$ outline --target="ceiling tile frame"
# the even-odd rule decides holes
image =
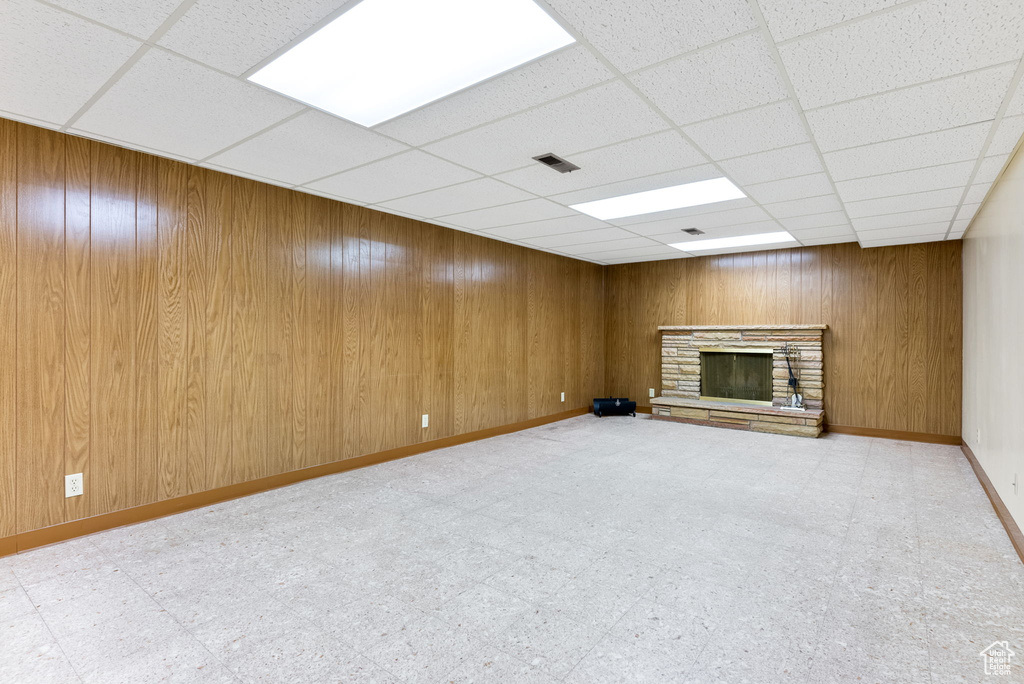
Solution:
[[[686,52],[671,56],[662,61],[646,65],[637,71],[650,69],[664,62],[678,59],[684,55],[694,53],[734,39],[741,35],[748,35],[757,30],[761,33],[772,54],[780,74],[786,85],[790,99],[801,118],[803,127],[807,133],[819,161],[835,196],[840,199],[844,213],[849,218],[831,173],[826,165],[821,151],[810,127],[787,71],[781,59],[778,48],[791,42],[831,30],[838,26],[857,22],[888,13],[925,0],[914,0],[891,7],[879,10],[784,40],[776,42],[769,29],[757,0],[750,0],[751,8],[759,27]],[[195,4],[196,0],[184,0],[142,44],[139,48],[83,106],[78,112],[56,130],[66,131],[97,101],[132,68],[135,63],[152,48],[161,49],[215,72],[244,81],[247,73],[241,75],[228,73],[197,60],[157,45],[157,41]],[[1021,84],[1024,73],[1024,59],[1020,59],[1009,87],[997,112],[980,153],[976,159],[969,181],[965,186],[957,208],[946,232],[948,238],[952,233],[964,231],[963,218],[957,219],[973,186],[978,184],[977,178],[979,171],[985,162],[990,145],[997,134],[997,130],[1012,103],[1021,95]],[[648,107],[665,121],[667,125],[702,154],[708,155],[676,126],[673,122],[648,99],[632,85],[628,78],[595,49],[570,26],[543,0],[537,0],[538,4],[544,9],[578,41],[575,45],[582,46],[602,62],[612,75],[612,78],[589,87],[596,87],[618,80],[622,82],[642,99]],[[208,159],[278,126],[312,108],[303,108],[298,112],[281,120],[250,136],[218,151],[203,160],[193,160],[177,155],[172,152],[147,149],[140,146],[130,145],[136,149],[193,163],[202,163]],[[279,53],[288,49],[298,41],[317,30],[348,9],[351,3],[345,3],[339,9],[271,55],[265,61],[272,59]],[[77,13],[39,0],[51,7],[137,40],[142,38]],[[501,119],[513,116],[581,92],[584,88],[543,102],[539,104],[509,113],[505,116],[492,119],[479,126],[487,125]],[[300,185],[293,185],[270,179],[261,179],[273,184],[320,196],[331,196],[320,191]],[[439,224],[446,225],[442,219],[427,219],[372,205],[368,205],[386,212]],[[565,253],[555,249],[538,248],[543,250],[587,261],[594,261],[583,256]],[[527,245],[516,240],[489,235],[493,239],[520,244],[538,250],[536,245]],[[713,166],[725,177],[730,177],[717,161],[710,160],[709,164]],[[378,131],[373,131],[379,135],[399,142],[403,142]],[[448,226],[467,232],[484,235],[485,233],[477,231],[466,231],[456,226]],[[780,220],[765,209],[766,213],[781,226]],[[531,192],[527,194],[548,200],[549,197]],[[430,155],[418,145],[409,147]],[[450,163],[455,163],[450,160],[436,155],[431,155]],[[455,134],[456,135],[477,127],[473,126]],[[103,139],[90,133],[89,137]],[[680,252],[680,257],[686,257],[686,253]],[[761,204],[755,201],[756,206],[764,208]],[[231,172],[237,175],[245,175],[240,172]],[[110,139],[115,144],[125,144]],[[606,263],[609,261],[595,261],[595,263]],[[474,169],[463,167],[478,174]],[[621,228],[631,233],[626,226]],[[459,94],[455,93],[447,97],[453,97]],[[492,177],[482,173],[482,177]],[[363,204],[355,200],[353,204]],[[367,164],[382,161],[379,159]],[[337,197],[343,201],[352,201]],[[500,78],[502,73],[493,78]],[[53,128],[53,124],[46,126]]]

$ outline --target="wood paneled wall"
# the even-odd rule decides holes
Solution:
[[[582,406],[603,390],[603,312],[601,267],[0,119],[0,537],[318,464],[534,418]],[[64,499],[63,475],[84,472],[85,496]],[[419,427],[423,413],[431,415],[429,429]]]
[[[950,436],[960,435],[962,328],[962,293],[961,245],[960,241],[862,249],[856,243],[621,265],[606,268],[606,380],[611,394],[634,397],[649,406],[648,389],[661,387],[658,324],[829,324],[824,349],[826,379],[825,406],[829,424]]]

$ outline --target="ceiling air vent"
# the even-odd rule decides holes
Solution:
[[[568,173],[581,168],[551,153],[549,153],[533,157],[533,159],[562,173]]]
[[[696,228],[690,228],[686,229],[683,229],[683,232],[687,233],[687,234],[696,236],[705,234],[704,231],[700,230]]]

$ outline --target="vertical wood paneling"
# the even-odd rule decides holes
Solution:
[[[0,314],[8,323],[0,331],[0,536],[317,464],[576,408],[604,390],[603,268],[118,148],[0,120]],[[65,501],[62,481],[66,472],[85,472],[85,496]],[[665,309],[659,305],[645,315],[654,321]],[[430,413],[430,428],[420,428],[420,414]]]
[[[91,399],[91,303],[91,202],[92,144],[85,139],[69,137],[65,139],[66,168],[65,207],[65,372],[65,474],[83,473],[83,482],[91,485],[92,475],[90,467]],[[91,515],[90,505],[94,497],[74,497],[65,499],[65,520],[75,520]]]
[[[159,312],[160,308],[159,237],[159,168],[157,158],[142,154],[137,160],[136,261],[137,289],[136,356],[135,362],[137,431],[136,482],[139,503],[150,503],[159,500],[159,371]]]
[[[17,386],[17,528],[19,532],[64,522],[63,486],[65,442],[64,342],[65,338],[64,237],[64,207],[65,159],[64,140],[59,134],[32,127],[19,126],[17,138],[18,179],[17,192]]]
[[[17,172],[18,152],[16,124],[0,118],[0,321],[4,321],[0,328],[0,378],[0,537],[13,535],[16,531],[17,487],[17,407],[20,402],[17,390],[18,365],[17,342],[18,295],[17,288],[18,269],[17,208]]]
[[[91,210],[92,338],[92,411],[90,468],[92,476],[89,486],[93,515],[136,505],[138,497],[135,485],[136,414],[135,399],[135,353],[137,314],[136,310],[135,233],[137,177],[136,166],[137,155],[124,149],[96,144],[92,158],[93,185]]]
[[[207,236],[205,242],[208,279],[206,293],[205,332],[206,376],[204,404],[205,408],[206,482],[208,487],[225,486],[233,481],[233,376],[232,357],[233,333],[233,261],[232,242],[233,232],[231,178],[219,173],[207,173],[204,179],[205,202],[203,216],[203,229]]]
[[[267,342],[267,249],[266,223],[263,211],[265,186],[243,179],[231,178],[233,200],[231,233],[232,277],[232,342],[231,359],[233,386],[232,436],[232,481],[237,482],[265,476],[270,473],[268,449]]]
[[[187,192],[186,275],[187,327],[187,373],[186,396],[187,418],[187,489],[189,493],[205,490],[207,481],[206,445],[207,437],[206,387],[208,380],[206,372],[207,346],[207,307],[209,272],[207,241],[211,239],[205,224],[205,205],[207,198],[205,183],[207,170],[189,166]]]
[[[659,344],[654,330],[662,324],[750,324],[825,323],[831,326],[824,339],[826,417],[833,424],[947,435],[960,434],[961,302],[960,242],[946,242],[862,250],[856,243],[616,266],[606,269],[606,369],[608,390],[614,394],[626,394],[648,404],[646,387],[657,387],[660,380]]]
[[[158,339],[159,368],[158,372],[159,460],[158,494],[161,500],[188,494],[188,442],[187,435],[188,413],[186,386],[188,382],[187,221],[187,189],[188,167],[178,162],[158,160],[158,270],[159,274]]]

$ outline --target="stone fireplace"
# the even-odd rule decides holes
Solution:
[[[785,326],[661,326],[662,395],[651,401],[655,418],[666,418],[721,427],[807,436],[819,436],[824,419],[823,405],[824,393],[823,355],[822,341],[827,325],[789,325]],[[781,407],[789,403],[790,365],[797,376],[806,411],[791,411]],[[785,349],[787,345],[795,352],[788,361]]]

